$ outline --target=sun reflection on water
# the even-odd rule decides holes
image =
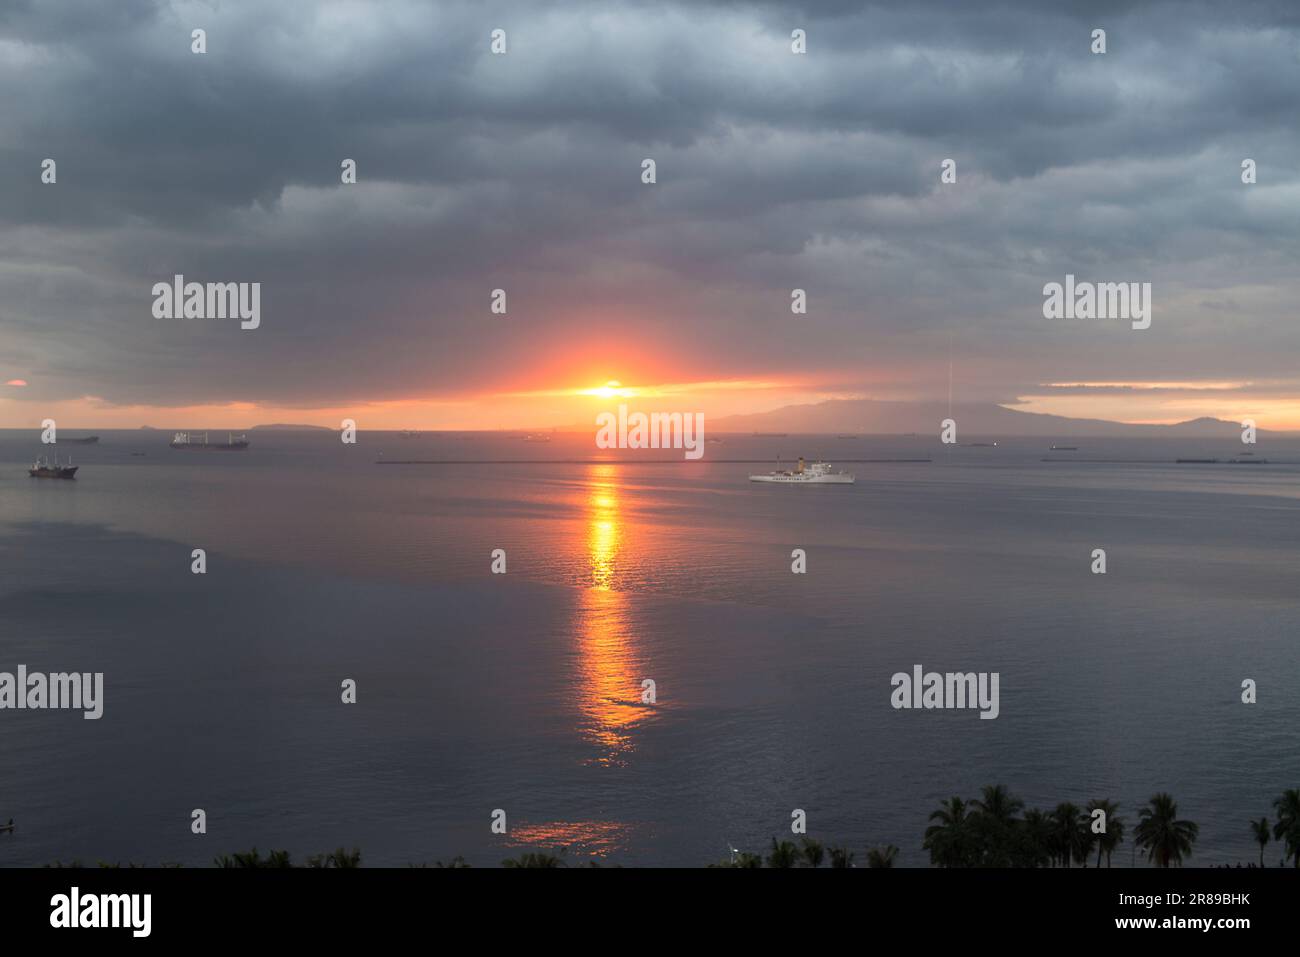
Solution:
[[[548,854],[563,850],[567,858],[579,863],[584,858],[601,858],[625,848],[634,829],[631,825],[615,821],[583,820],[575,821],[520,822],[512,824],[509,836],[502,845],[511,848],[528,848]]]
[[[641,680],[639,656],[631,630],[630,610],[625,592],[620,589],[620,573],[626,560],[624,549],[625,527],[616,465],[592,465],[587,472],[589,491],[586,502],[586,564],[591,575],[581,597],[576,631],[578,664],[578,692],[583,734],[597,745],[600,753],[593,763],[622,766],[635,747],[630,731],[647,717],[648,708],[641,703]]]

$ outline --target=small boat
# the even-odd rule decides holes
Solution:
[[[14,832],[15,826],[13,819],[11,817],[6,824],[0,825],[0,833]]]
[[[1216,458],[1179,458],[1175,460],[1175,464],[1216,464],[1220,461]]]
[[[1267,459],[1251,458],[1239,458],[1229,460],[1229,464],[1269,464]]]
[[[841,471],[833,471],[829,463],[821,462],[807,463],[800,457],[794,470],[778,470],[763,474],[750,474],[749,481],[756,482],[790,484],[854,484],[855,476]]]
[[[66,466],[58,464],[57,459],[52,465],[47,458],[37,460],[29,470],[29,476],[41,478],[73,479],[79,467],[71,465],[71,459]]]
[[[523,441],[528,442],[534,442],[547,443],[551,441],[551,435],[547,434],[528,434],[523,437]]]
[[[1071,446],[1064,446],[1052,445],[1050,448],[1051,451],[1077,451],[1079,447]]]

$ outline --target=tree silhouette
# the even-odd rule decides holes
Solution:
[[[1277,822],[1272,835],[1284,844],[1287,857],[1293,858],[1295,868],[1300,868],[1300,789],[1289,789],[1273,802],[1277,817]]]
[[[1161,792],[1154,795],[1139,813],[1139,821],[1134,835],[1137,846],[1147,852],[1147,858],[1159,867],[1180,866],[1185,857],[1190,857],[1193,845],[1199,835],[1199,826],[1192,821],[1177,819],[1177,805],[1169,794]]]

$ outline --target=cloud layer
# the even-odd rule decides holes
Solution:
[[[176,406],[245,402],[309,409],[405,398],[453,399],[591,383],[559,381],[587,371],[657,382],[783,378],[817,388],[907,399],[944,392],[950,344],[965,397],[1010,401],[1044,383],[1234,381],[1293,396],[1300,213],[1300,16],[1294,4],[818,3],[278,3],[9,4],[0,14],[0,175],[0,377],[26,379],[23,402],[55,402],[90,395],[110,404]],[[1069,273],[1100,281],[1152,281],[1156,318],[1145,334],[1118,323],[1052,323],[1041,318],[1042,286]],[[262,328],[152,319],[150,287],[178,273],[197,280],[262,282]],[[791,288],[808,289],[809,316],[790,316]],[[491,289],[508,290],[509,316],[489,314]],[[342,159],[357,160],[358,185],[339,183]],[[507,30],[509,53],[489,53],[492,29]],[[58,161],[57,185],[39,182],[44,157]],[[790,53],[793,28],[807,30],[808,54]],[[658,184],[640,183],[643,158],[657,160]],[[956,159],[958,183],[940,184],[940,162]],[[192,29],[207,30],[207,54],[190,53]],[[1107,30],[1108,53],[1088,51],[1095,27]],[[1256,160],[1259,183],[1242,185],[1241,161]]]

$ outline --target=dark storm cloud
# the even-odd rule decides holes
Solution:
[[[1037,381],[1291,375],[1300,150],[1295,121],[1300,62],[1296,12],[1290,5],[961,3],[819,4],[172,4],[11,4],[0,9],[0,168],[10,187],[0,192],[0,360],[41,400],[92,394],[120,404],[256,400],[313,405],[503,384],[575,342],[624,341],[677,350],[678,380],[790,372],[841,383],[854,366],[925,366],[951,338],[968,366],[999,371],[998,393]],[[1158,313],[1147,336],[1043,324],[1040,287],[1066,274],[1156,283]],[[262,329],[153,320],[150,286],[178,271],[192,279],[263,283]],[[792,286],[808,288],[813,314],[795,327],[787,309]],[[488,292],[509,290],[509,320],[488,315]],[[939,187],[939,161],[957,159],[959,185]],[[509,55],[488,55],[489,31],[509,31]],[[360,185],[339,185],[342,158],[358,160]],[[58,186],[39,184],[40,160],[58,159]],[[790,55],[792,28],[808,30],[809,55]],[[1108,54],[1088,53],[1091,28],[1108,30]],[[1240,161],[1258,160],[1260,184],[1241,186]],[[639,184],[640,161],[657,159],[659,184]],[[207,29],[209,53],[190,54],[190,30]]]

